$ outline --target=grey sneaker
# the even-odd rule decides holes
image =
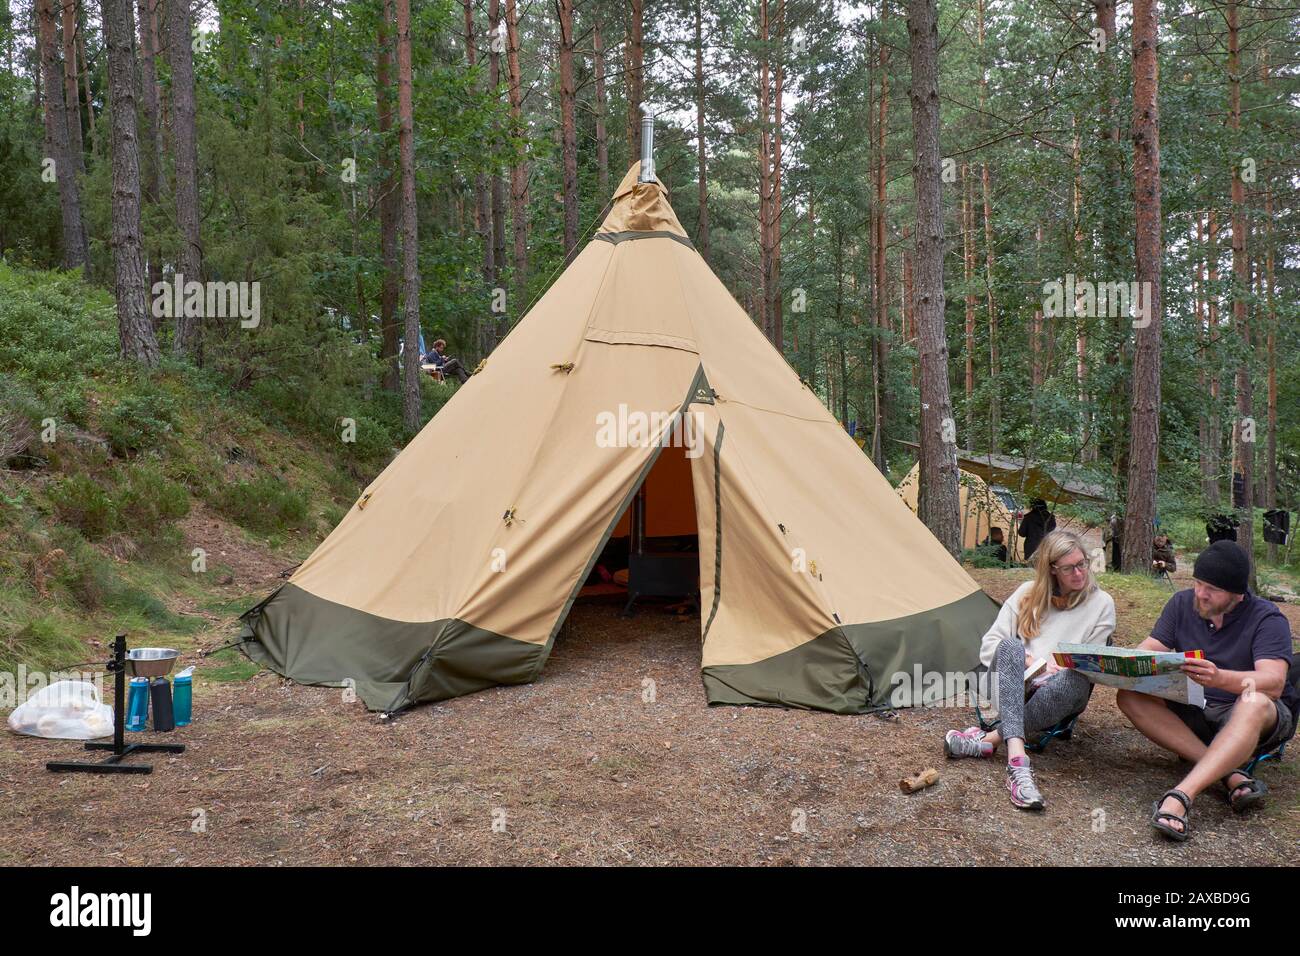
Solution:
[[[1021,758],[1023,762],[1019,765],[1007,764],[1006,779],[1011,801],[1016,808],[1038,810],[1045,808],[1045,801],[1036,786],[1028,758]]]
[[[979,727],[971,727],[963,731],[951,730],[946,733],[944,740],[945,755],[949,758],[966,757],[987,758],[992,756],[995,751],[994,746],[984,740],[984,733]]]

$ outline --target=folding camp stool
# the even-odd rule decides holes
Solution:
[[[1255,768],[1269,760],[1281,761],[1287,745],[1297,732],[1297,728],[1293,726],[1292,736],[1280,743],[1275,749],[1268,751],[1257,751],[1246,765],[1241,769],[1243,773],[1253,777]],[[1287,683],[1296,689],[1300,689],[1300,657],[1294,657],[1288,671]]]
[[[1071,740],[1076,722],[1083,712],[1083,709],[1063,719],[1051,727],[1039,732],[1036,740],[1026,740],[1025,744],[1026,750],[1035,753],[1043,751],[1053,739]],[[984,715],[977,699],[975,709],[979,726],[986,732],[996,729],[1001,724],[1000,720],[989,721]],[[1114,646],[1113,635],[1107,639],[1106,646]],[[1090,685],[1088,697],[1089,702],[1096,685]]]
[[[1249,762],[1242,768],[1242,772],[1249,776],[1254,777],[1254,771],[1261,764],[1269,760],[1274,760],[1280,762],[1283,758],[1288,741],[1285,741],[1274,750],[1261,753],[1256,753]]]
[[[1025,749],[1030,752],[1042,752],[1052,740],[1059,738],[1065,740],[1072,739],[1073,731],[1078,718],[1083,713],[1081,711],[1065,718],[1046,730],[1036,732],[1036,740],[1025,739]],[[987,720],[977,704],[975,709],[980,728],[987,732],[999,728],[1001,720]]]

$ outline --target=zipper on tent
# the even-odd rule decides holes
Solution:
[[[427,662],[436,646],[436,638],[410,671],[405,682],[390,706],[381,716],[390,717],[410,706],[409,696],[412,683],[415,677]],[[407,699],[407,703],[399,705],[404,698]]]
[[[714,595],[710,613],[701,635],[701,645],[703,645],[720,606],[721,583],[722,519],[721,490],[721,450],[725,434],[725,426],[719,418],[715,441],[714,456],[715,533]]]

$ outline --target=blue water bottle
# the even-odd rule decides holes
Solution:
[[[147,678],[141,677],[135,677],[129,681],[129,693],[125,729],[129,731],[141,731],[145,729],[147,721],[149,704],[149,682]]]
[[[186,726],[191,723],[192,709],[192,678],[193,666],[179,672],[173,680],[173,706],[174,720],[177,727]]]

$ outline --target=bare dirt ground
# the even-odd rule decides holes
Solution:
[[[1039,815],[1013,809],[1002,786],[1002,761],[944,761],[942,731],[974,722],[969,709],[906,710],[898,721],[760,708],[707,707],[699,677],[698,619],[680,620],[651,605],[628,621],[610,603],[577,606],[540,680],[415,709],[386,724],[338,691],[290,685],[266,672],[244,681],[198,681],[194,724],[167,737],[190,746],[184,756],[156,758],[151,776],[48,775],[43,761],[75,758],[77,743],[12,737],[0,753],[0,863],[81,865],[480,864],[861,864],[894,865],[1023,864],[1245,865],[1294,863],[1300,839],[1300,780],[1295,757],[1261,771],[1274,793],[1262,811],[1240,818],[1229,812],[1220,789],[1200,796],[1192,813],[1194,839],[1183,845],[1166,843],[1146,825],[1152,800],[1181,777],[1180,764],[1145,741],[1115,708],[1113,691],[1099,687],[1073,741],[1056,743],[1033,760],[1049,807]],[[1003,600],[1025,572],[972,571],[991,595]],[[908,797],[898,780],[928,767],[941,771],[937,786]],[[1120,603],[1121,639],[1130,644],[1150,625]],[[1284,605],[1293,627],[1300,631],[1300,608]],[[210,648],[229,639],[228,632],[210,634]],[[279,562],[261,565],[268,585]],[[222,666],[207,658],[197,673]]]

